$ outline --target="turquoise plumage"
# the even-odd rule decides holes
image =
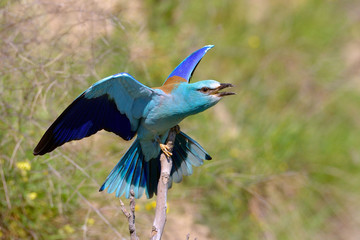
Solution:
[[[119,73],[99,81],[82,93],[55,121],[45,133],[34,150],[34,155],[42,155],[51,151],[67,142],[90,136],[103,129],[116,134],[126,140],[131,140],[137,133],[137,138],[109,175],[100,189],[101,192],[107,188],[109,193],[115,193],[118,198],[124,194],[127,199],[130,195],[130,190],[134,190],[136,199],[140,197],[145,193],[149,199],[156,193],[158,180],[160,175],[160,165],[159,158],[162,150],[169,157],[172,153],[173,165],[169,187],[173,182],[180,182],[183,176],[191,175],[193,171],[192,167],[202,165],[204,160],[211,160],[210,156],[198,143],[183,132],[179,132],[176,136],[173,152],[169,153],[164,145],[170,129],[175,126],[188,116],[201,112],[214,105],[224,96],[233,95],[233,93],[219,91],[233,85],[229,84],[222,84],[214,80],[206,80],[193,83],[189,82],[196,67],[207,51],[214,46],[209,45],[197,50],[180,63],[169,76],[162,87],[150,88],[140,83],[127,73]]]

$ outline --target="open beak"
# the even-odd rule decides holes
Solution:
[[[213,95],[217,95],[215,96],[221,97],[230,95],[234,95],[237,93],[229,92],[219,92],[220,90],[230,87],[235,87],[232,84],[228,83],[221,83],[220,86],[215,89],[210,93]]]

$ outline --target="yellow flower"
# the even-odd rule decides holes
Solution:
[[[63,228],[65,232],[69,234],[74,233],[75,230],[68,224],[66,224],[66,226],[65,224]]]
[[[88,218],[87,223],[90,227],[91,226],[94,225],[95,221],[93,218]]]
[[[260,44],[260,38],[258,36],[254,35],[252,36],[251,36],[247,39],[249,47],[254,49],[259,48]]]
[[[23,161],[21,162],[17,162],[16,165],[17,168],[24,171],[30,171],[31,169],[31,165],[29,161]]]
[[[145,205],[145,209],[148,211],[149,211],[156,208],[156,201],[152,201],[150,202]]]
[[[140,210],[140,206],[139,205],[135,205],[135,211],[139,211]]]
[[[32,192],[28,193],[26,197],[30,200],[33,200],[37,198],[37,193],[35,192]]]

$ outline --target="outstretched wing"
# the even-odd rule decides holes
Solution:
[[[34,155],[42,155],[72,140],[78,140],[90,136],[103,129],[116,134],[126,140],[130,140],[136,133],[139,124],[139,120],[142,116],[144,109],[155,93],[154,90],[142,84],[126,73],[120,73],[99,81],[84,92],[69,106],[65,110],[47,130],[34,150]]]
[[[164,85],[171,83],[184,81],[185,82],[190,82],[190,80],[192,76],[194,71],[201,60],[208,50],[214,47],[214,45],[208,45],[194,52],[181,62],[173,71],[168,77],[166,81],[165,80]]]

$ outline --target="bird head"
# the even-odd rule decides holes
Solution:
[[[182,85],[178,87],[178,91],[182,91],[183,98],[186,103],[191,111],[189,111],[190,114],[194,114],[205,110],[213,106],[218,102],[225,96],[233,95],[236,93],[230,92],[220,91],[226,88],[233,87],[233,85],[228,83],[220,83],[214,80],[204,80],[199,82],[191,83],[184,83],[179,85]]]
[[[177,103],[180,103],[175,111],[181,114],[189,115],[198,113],[205,110],[210,107],[213,106],[222,99],[222,97],[235,94],[236,93],[220,91],[229,87],[233,87],[233,84],[224,83],[220,83],[214,80],[205,80],[193,83],[189,82],[196,68],[204,56],[210,49],[214,47],[213,45],[207,45],[195,51],[182,61],[173,71],[160,89],[167,94],[171,93],[175,98]]]

